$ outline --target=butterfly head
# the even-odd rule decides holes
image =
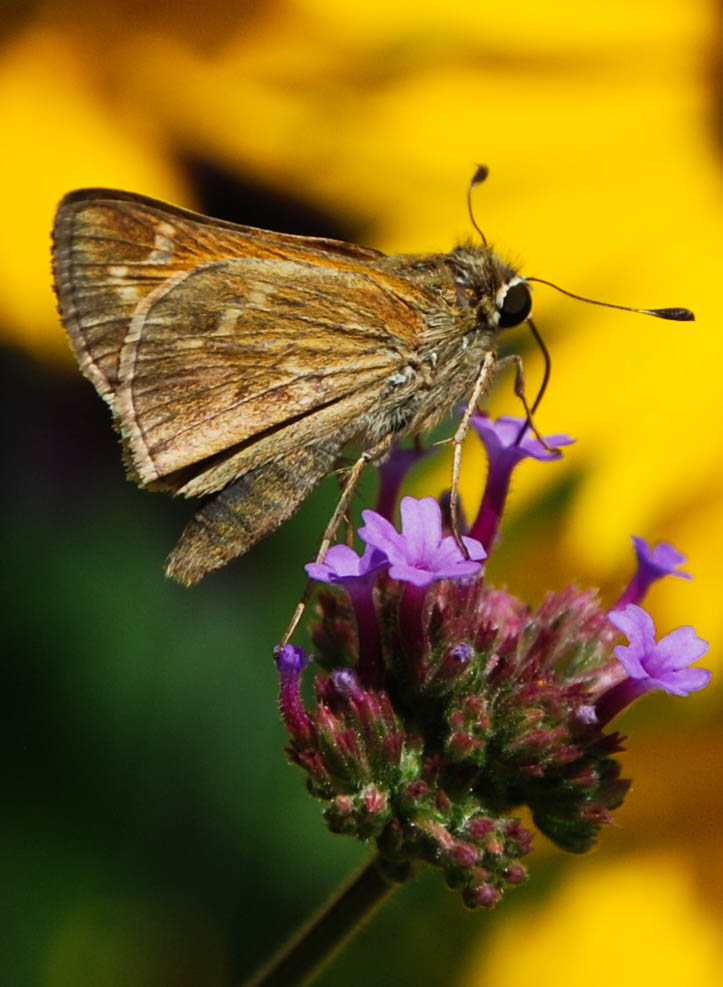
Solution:
[[[506,264],[487,246],[462,246],[451,252],[449,256],[452,266],[459,308],[471,308],[476,311],[476,321],[479,328],[505,329],[518,326],[529,318],[532,307],[532,296],[527,280]]]

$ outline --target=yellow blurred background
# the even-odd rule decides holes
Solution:
[[[542,845],[531,860],[532,880],[491,915],[466,915],[436,879],[400,892],[321,982],[546,985],[656,982],[660,987],[719,982],[723,909],[721,688],[723,513],[723,339],[718,316],[723,210],[721,5],[710,0],[554,0],[550,3],[417,2],[342,4],[326,0],[109,1],[97,5],[68,1],[5,4],[0,32],[1,187],[0,304],[8,475],[3,500],[12,572],[11,671],[24,703],[14,708],[20,763],[8,838],[13,866],[14,941],[4,982],[21,985],[226,984],[242,976],[361,856],[325,831],[282,763],[268,650],[280,633],[311,547],[297,525],[193,595],[163,586],[160,565],[185,512],[125,489],[104,410],[75,370],[56,316],[49,275],[49,232],[56,201],[71,188],[96,185],[129,189],[235,220],[297,232],[352,237],[389,252],[443,251],[471,234],[464,193],[476,161],[490,165],[490,181],[475,193],[475,216],[500,254],[523,270],[594,298],[636,306],[689,306],[698,321],[678,324],[583,305],[538,285],[535,318],[553,355],[553,378],[537,419],[543,432],[567,431],[579,440],[558,465],[525,464],[515,477],[507,534],[489,572],[532,601],[572,580],[599,586],[611,602],[633,568],[629,534],[670,541],[686,554],[694,582],[670,579],[654,589],[649,602],[660,633],[689,622],[712,646],[703,664],[715,671],[711,688],[686,700],[656,697],[624,720],[633,790],[595,857],[572,860]],[[473,506],[484,480],[484,458],[474,437],[465,453],[463,496]],[[412,492],[440,492],[450,481],[445,454],[411,480]],[[42,769],[50,708],[49,749],[65,737],[54,786]],[[514,337],[532,382],[539,379],[541,360],[521,331]],[[179,744],[198,759],[184,780],[167,774]],[[177,851],[157,870],[168,833],[196,819]],[[520,413],[506,378],[491,399],[494,412]],[[62,784],[92,750],[105,754],[75,788]],[[282,604],[269,595],[282,568],[288,587]],[[215,882],[205,878],[204,853],[212,842]],[[148,743],[156,771],[140,784]],[[134,836],[117,836],[121,817]]]

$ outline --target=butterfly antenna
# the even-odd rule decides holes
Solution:
[[[673,307],[669,308],[648,309],[625,306],[584,297],[569,291],[547,280],[535,277],[527,277],[526,281],[541,283],[550,287],[570,297],[583,302],[610,308],[642,314],[645,314],[663,319],[677,321],[694,321],[695,317],[693,312],[686,308]],[[535,330],[533,329],[540,343],[541,341]]]
[[[472,205],[472,191],[488,177],[489,171],[487,167],[479,164],[468,187],[467,194],[468,213],[472,224],[475,229],[479,234],[485,247],[488,247],[487,239],[484,233],[477,223],[474,216]]]

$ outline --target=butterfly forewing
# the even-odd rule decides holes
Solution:
[[[58,207],[54,231],[53,267],[61,317],[82,370],[92,381],[101,394],[113,407],[118,383],[120,349],[138,301],[168,277],[162,268],[145,263],[152,249],[153,238],[146,223],[124,212],[93,202],[77,201],[70,195]]]
[[[59,207],[55,237],[55,271],[62,316],[81,366],[115,411],[139,481],[147,484],[362,388],[380,386],[417,339],[420,331],[419,307],[410,305],[410,286],[394,276],[362,266],[380,254],[332,241],[290,237],[213,221],[145,199],[101,191],[70,195]]]
[[[118,406],[135,466],[143,482],[150,482],[322,407],[369,389],[378,389],[402,357],[383,325],[393,317],[394,298],[379,294],[376,284],[358,273],[275,259],[235,258],[204,264],[172,278],[138,305],[121,351]]]
[[[197,496],[236,483],[226,500],[234,510],[205,510],[198,516],[204,530],[218,526],[211,540],[233,542],[229,528],[237,524],[236,542],[245,550],[253,543],[252,518],[263,536],[279,524],[328,470],[344,444],[356,435],[369,442],[368,416],[379,415],[379,399],[387,382],[399,377],[415,357],[431,298],[424,286],[385,267],[379,252],[335,241],[283,235],[214,220],[140,196],[106,190],[85,190],[68,195],[59,206],[54,233],[54,271],[61,315],[81,367],[111,407],[124,443],[128,473],[138,482]],[[268,511],[272,477],[282,485],[273,496],[285,506]],[[297,463],[297,472],[284,470],[282,459]],[[276,461],[279,467],[263,475],[265,465]],[[309,453],[292,453],[300,443]],[[216,552],[227,560],[228,550]]]

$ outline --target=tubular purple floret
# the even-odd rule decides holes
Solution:
[[[691,574],[679,569],[686,561],[686,557],[670,543],[662,542],[652,547],[643,539],[637,536],[631,536],[636,556],[636,570],[629,583],[612,609],[621,611],[630,603],[640,605],[652,584],[668,575],[688,579],[693,579]]]
[[[329,548],[322,563],[311,563],[306,566],[307,573],[316,580],[342,586],[348,594],[355,617],[358,645],[358,673],[363,683],[371,687],[380,687],[383,681],[383,662],[374,601],[374,586],[379,575],[389,563],[383,553],[371,546],[367,547],[361,557],[347,545],[336,545]]]
[[[543,461],[559,459],[563,456],[558,447],[573,443],[574,439],[564,434],[557,434],[544,437],[551,449],[547,449],[528,429],[521,442],[517,441],[525,419],[509,416],[502,416],[494,421],[486,415],[474,414],[471,419],[471,424],[483,442],[488,460],[488,474],[482,501],[476,518],[470,530],[470,536],[478,540],[487,552],[492,550],[506,502],[512,473],[519,462],[530,457]]]
[[[304,707],[300,691],[300,681],[302,672],[311,659],[306,657],[302,649],[286,644],[276,649],[276,658],[280,679],[279,704],[282,717],[287,729],[295,743],[305,746],[312,744],[314,732],[313,724]]]
[[[708,644],[698,637],[692,627],[680,627],[656,642],[653,620],[648,613],[635,604],[628,604],[624,609],[611,611],[608,617],[610,622],[628,638],[629,644],[615,647],[614,652],[628,676],[597,698],[596,709],[598,723],[603,727],[634,701],[648,691],[661,690],[675,695],[686,696],[691,692],[704,688],[709,682],[711,673],[705,669],[688,667],[707,652]]]
[[[424,629],[425,629],[424,608],[427,591],[427,586],[420,586],[407,582],[404,587],[399,604],[398,615],[399,636],[409,660],[410,672],[416,681],[420,683],[424,680],[427,670],[427,660]]]
[[[413,465],[434,451],[432,448],[405,448],[395,445],[386,460],[380,465],[379,470],[380,483],[375,512],[388,520],[392,521],[400,489],[407,473]]]

